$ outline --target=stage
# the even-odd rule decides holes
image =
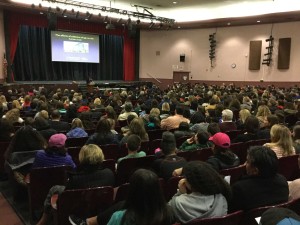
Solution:
[[[2,94],[8,91],[6,90],[14,89],[18,90],[22,88],[27,92],[29,90],[33,88],[37,90],[41,87],[45,88],[49,91],[55,90],[61,88],[62,90],[67,89],[76,91],[80,91],[84,92],[89,91],[89,92],[99,90],[117,90],[122,89],[127,90],[131,90],[144,85],[151,87],[153,82],[143,81],[133,81],[107,80],[94,80],[91,84],[87,84],[85,80],[77,81],[73,81],[68,80],[64,81],[18,81],[11,83],[7,83],[0,85]]]

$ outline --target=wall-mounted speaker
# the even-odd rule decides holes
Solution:
[[[185,54],[180,54],[180,62],[185,62]]]
[[[57,24],[57,15],[55,13],[49,12],[47,16],[48,22],[48,29],[51,30],[56,30]]]

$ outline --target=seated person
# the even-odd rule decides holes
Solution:
[[[246,131],[242,134],[237,135],[237,136],[233,141],[232,139],[232,143],[245,142],[253,140],[261,139],[262,138],[258,137],[258,133],[260,129],[260,124],[258,118],[252,115],[246,118],[244,125],[244,131]]]
[[[171,176],[172,178],[172,173],[175,169],[183,167],[186,163],[186,160],[182,157],[177,156],[176,153],[176,141],[173,133],[167,131],[162,134],[161,149],[162,150],[155,155],[159,158],[154,161],[153,166],[154,169],[158,175],[166,180],[168,180]]]
[[[259,207],[278,204],[288,201],[289,191],[288,184],[285,177],[277,173],[278,167],[278,159],[274,151],[267,147],[261,146],[252,146],[248,151],[247,159],[246,164],[246,168],[247,176],[243,177],[232,185],[233,199],[231,209],[232,211],[239,210],[248,210]]]
[[[134,134],[131,134],[128,138],[126,143],[125,144],[128,150],[128,155],[124,157],[118,159],[117,163],[120,163],[123,159],[132,158],[137,158],[141,157],[146,156],[146,153],[143,151],[139,151],[141,146],[141,140],[139,136]]]
[[[44,211],[42,216],[37,225],[43,225],[47,224],[51,211],[51,199],[52,195],[62,193],[66,189],[79,189],[96,187],[107,186],[114,186],[115,182],[114,174],[110,169],[102,167],[102,163],[104,159],[104,156],[102,151],[98,146],[93,144],[89,144],[82,147],[79,153],[79,159],[80,165],[75,172],[70,172],[68,175],[69,178],[66,186],[57,185],[52,187],[49,191],[44,203]]]
[[[61,115],[59,111],[60,110],[53,110],[53,112],[51,114],[51,120],[49,120],[49,123],[50,127],[54,129],[58,132],[64,132],[70,130],[70,126],[68,122],[62,121],[61,120]]]
[[[88,134],[85,132],[84,127],[82,123],[81,119],[77,118],[74,118],[72,121],[71,126],[71,130],[65,135],[69,138],[73,138],[88,137]]]
[[[211,142],[209,140],[209,133],[204,131],[199,131],[199,132],[190,138],[187,139],[179,148],[179,150],[184,151],[191,151],[203,148],[207,148],[212,146]]]
[[[300,216],[295,212],[290,209],[286,208],[275,207],[267,210],[262,214],[260,222],[260,225],[299,225],[300,223]]]
[[[32,167],[32,168],[45,167],[50,167],[64,165],[70,166],[73,168],[77,167],[76,166],[71,157],[67,152],[66,148],[65,147],[65,142],[67,138],[65,135],[60,133],[61,134],[55,134],[50,137],[46,150],[39,150],[36,154]]]
[[[187,223],[192,220],[198,218],[206,218],[226,215],[228,210],[228,203],[231,197],[231,190],[229,184],[213,169],[205,162],[197,161],[190,161],[183,168],[184,178],[179,181],[177,194],[175,194],[169,202],[169,204],[173,210],[177,220],[182,223]]]
[[[222,121],[219,125],[221,132],[225,132],[233,130],[237,130],[237,128],[236,124],[232,121],[233,117],[233,113],[230,109],[226,109],[222,111]]]
[[[189,129],[189,124],[186,122],[181,122],[179,125],[178,129],[174,131],[175,139],[178,140],[179,138],[187,136],[190,137],[195,134],[194,132]]]
[[[217,133],[208,139],[213,142],[212,152],[213,150],[213,156],[209,157],[207,161],[206,162],[210,164],[216,171],[219,171],[223,169],[226,169],[240,165],[240,161],[237,155],[233,153],[230,149],[230,139],[228,135],[224,133],[220,132],[218,133]]]

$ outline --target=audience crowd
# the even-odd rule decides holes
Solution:
[[[19,184],[24,185],[23,179],[33,168],[69,165],[73,170],[69,175],[69,180],[66,186],[56,186],[51,189],[45,201],[44,213],[38,225],[46,224],[48,219],[51,195],[63,192],[66,189],[72,189],[110,185],[114,187],[117,183],[114,176],[115,172],[101,166],[105,156],[102,146],[113,144],[126,147],[128,155],[116,159],[116,167],[123,160],[142,157],[150,154],[156,156],[151,171],[143,169],[137,170],[129,180],[130,186],[127,199],[110,210],[111,217],[102,220],[101,215],[82,220],[73,215],[69,217],[72,224],[103,224],[103,220],[109,224],[161,224],[186,223],[194,219],[221,216],[237,210],[249,210],[257,207],[287,202],[291,194],[286,178],[278,173],[278,160],[283,157],[300,154],[300,88],[296,86],[288,88],[282,88],[272,85],[265,87],[247,85],[239,88],[233,84],[226,85],[188,84],[175,84],[162,91],[154,85],[142,85],[138,87],[129,87],[125,90],[97,89],[90,93],[65,89],[49,90],[32,88],[27,93],[23,90],[9,90],[0,96],[0,141],[10,143],[5,153],[5,167]],[[219,173],[222,170],[236,167],[243,163],[231,149],[233,144],[265,139],[264,145],[249,148],[245,165],[247,174],[230,186]],[[182,176],[178,184],[178,192],[167,202],[160,190],[159,177],[167,181],[176,176]],[[68,152],[66,140],[73,138],[87,138],[79,154],[80,165],[76,165]],[[188,160],[181,154],[211,148],[211,154],[205,162]],[[151,146],[153,131],[161,134],[158,148],[149,153],[141,146],[144,141]],[[294,194],[300,189],[300,181],[295,180],[290,183]]]

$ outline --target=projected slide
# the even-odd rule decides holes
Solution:
[[[79,33],[75,33],[56,31],[51,31],[51,41],[52,57],[52,61],[71,62],[99,63],[99,36]]]

